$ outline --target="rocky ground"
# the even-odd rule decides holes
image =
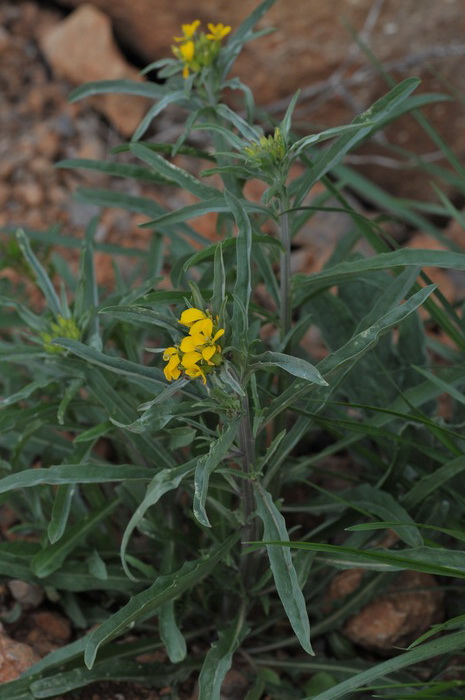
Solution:
[[[110,187],[133,194],[150,196],[171,209],[190,203],[189,195],[161,188],[156,191],[143,184],[118,181],[101,174],[55,168],[53,163],[64,158],[105,159],[117,145],[130,136],[146,106],[141,102],[119,98],[69,104],[66,95],[79,82],[115,77],[135,77],[142,62],[162,56],[178,24],[192,17],[169,14],[168,4],[160,18],[160,31],[152,48],[145,35],[136,44],[137,22],[128,23],[126,37],[123,32],[128,3],[100,1],[80,7],[69,15],[70,8],[82,4],[76,0],[65,0],[61,3],[6,0],[0,1],[0,212],[0,275],[14,279],[17,274],[5,234],[20,225],[42,233],[58,226],[64,237],[81,238],[86,224],[94,214],[100,213],[97,241],[146,249],[148,232],[137,227],[146,217],[114,209],[102,210],[75,202],[71,196],[78,186]],[[14,678],[35,661],[74,638],[77,632],[37,587],[11,581],[0,588],[0,683]],[[341,52],[341,40],[328,34],[330,18],[327,14],[316,23],[318,32],[310,40],[314,61],[321,60],[319,65],[306,66],[308,80],[314,81],[314,97],[319,99],[320,111],[299,111],[303,121],[348,119],[355,106],[341,87],[347,84],[357,85],[356,102],[363,106],[379,88],[368,72],[362,85],[359,63]],[[251,48],[247,55],[257,60],[256,85],[260,99],[278,113],[281,99],[297,87],[284,72],[285,56],[293,50],[298,80],[303,80],[298,56],[307,49],[302,33],[293,44],[292,40],[299,28],[283,14],[282,4],[276,19],[282,25],[260,57]],[[436,18],[437,46],[450,46],[443,71],[454,74],[462,46],[458,39],[465,17],[463,0],[451,0],[443,3],[428,3],[432,14],[421,37],[411,44],[419,70],[424,70],[418,59],[431,34],[435,15],[440,7],[441,19]],[[297,272],[320,269],[331,246],[345,232],[346,218],[331,214],[315,217],[296,243],[292,268]],[[346,5],[354,21],[374,23],[383,9],[380,46],[385,60],[397,60],[400,78],[408,57],[400,51],[408,38],[398,36],[391,54],[387,50],[388,36],[408,30],[393,18],[393,3],[351,2]],[[110,697],[120,700],[152,700],[169,694],[169,688],[161,692],[120,684],[112,686],[101,684],[67,697],[97,700]],[[380,172],[380,154],[359,154],[360,166],[374,165],[373,175],[388,188],[395,181],[394,191],[406,196],[423,188],[422,181],[400,176],[393,166]],[[414,602],[389,592],[377,605],[376,620],[393,619],[392,605],[399,620],[398,640],[404,640],[409,620],[415,620]],[[464,147],[463,108],[459,105],[445,115],[440,110],[433,114],[442,124],[449,119],[449,133],[459,156]],[[463,278],[432,269],[431,275],[451,301],[463,299],[465,292]],[[392,232],[408,246],[438,248],[437,242],[424,232],[404,228]],[[347,634],[367,649],[381,649],[363,620],[351,621]],[[182,129],[181,115],[172,111],[157,122],[157,138],[168,141]],[[97,253],[98,283],[109,286],[113,283],[112,258],[106,253]],[[339,70],[341,78],[331,114],[323,112],[325,90]],[[432,591],[422,605],[422,617],[427,606],[430,621],[440,616],[441,597]],[[460,246],[464,246],[463,230],[454,222],[444,222],[444,234]],[[198,221],[199,230],[210,238],[216,236],[212,217]],[[7,537],[12,514],[4,509],[0,513],[1,536]],[[240,679],[235,671],[230,680],[231,698],[241,698]],[[275,83],[266,74],[266,67],[278,51],[283,59],[277,63],[273,58],[273,75],[279,69]],[[333,48],[333,58],[318,56],[318,40]],[[74,266],[79,252],[62,246],[60,250]],[[410,141],[408,125],[399,130],[398,144]],[[258,198],[260,190],[257,184],[251,182],[248,193]],[[145,0],[137,0],[132,6],[143,14]],[[389,646],[396,641],[396,630],[389,629]],[[226,5],[222,16],[212,17],[213,21],[225,21]],[[206,16],[206,8],[199,2],[198,13]],[[402,181],[408,181],[408,190],[401,191]],[[460,204],[458,193],[449,193]],[[363,202],[357,202],[360,211],[365,211]],[[372,609],[365,616],[374,618]]]

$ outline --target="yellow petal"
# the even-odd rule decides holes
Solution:
[[[216,347],[214,346],[207,346],[202,349],[202,353],[201,353],[204,360],[209,361],[216,351]]]
[[[190,326],[197,321],[208,318],[204,312],[199,309],[195,308],[189,308],[182,313],[179,322],[184,325]]]
[[[186,369],[190,369],[194,367],[198,361],[202,359],[202,355],[198,352],[194,351],[192,352],[188,352],[183,355],[181,362],[182,366]]]
[[[187,41],[187,42],[179,46],[179,51],[183,60],[187,62],[192,61],[194,55],[195,49],[195,45],[193,41]]]
[[[177,354],[178,354],[178,351],[176,347],[169,347],[164,350],[163,357],[164,360],[167,361],[171,358],[172,355]]]
[[[219,41],[231,32],[231,26],[226,26],[219,22],[217,25],[210,23],[207,26],[211,33],[206,35],[208,39]]]
[[[196,333],[198,334],[192,334],[184,338],[181,343],[180,346],[181,351],[185,353],[194,351],[198,348],[203,346],[205,343],[205,338],[203,335]]]
[[[225,331],[224,329],[219,329],[212,339],[212,342],[214,342],[219,338],[224,335]]]
[[[193,36],[200,24],[200,20],[195,20],[190,24],[184,24],[182,25],[182,29],[184,36],[184,37],[189,38]]]
[[[186,369],[186,375],[190,377],[192,379],[198,378],[202,378],[203,383],[206,384],[206,378],[205,374],[201,368],[196,365],[192,368],[190,369]]]
[[[191,335],[197,334],[201,333],[206,339],[210,338],[213,328],[213,321],[209,318],[205,318],[195,322],[191,327],[189,333]]]
[[[173,366],[171,362],[165,366],[164,371],[165,378],[169,381],[178,379],[181,373],[181,372],[178,367],[177,364]]]

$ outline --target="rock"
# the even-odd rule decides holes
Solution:
[[[19,580],[12,580],[8,582],[8,587],[13,598],[24,608],[34,608],[41,604],[44,598],[44,591],[40,586]]]
[[[7,636],[2,625],[0,625],[0,683],[3,683],[14,680],[19,677],[21,673],[40,660],[40,658],[32,648],[26,644],[14,640]]]
[[[382,652],[394,652],[395,648],[409,644],[442,618],[442,593],[432,575],[411,571],[404,571],[398,575],[386,593],[371,601],[358,613],[347,620],[343,628],[343,634],[353,642],[367,649]],[[354,592],[360,585],[363,574],[361,568],[342,572],[334,577],[327,598],[331,600],[339,600]]]
[[[129,78],[135,80],[141,80],[137,70],[126,62],[113,40],[110,21],[107,16],[89,4],[85,4],[68,17],[51,28],[40,37],[40,45],[49,63],[57,75],[65,78],[77,85],[92,81]],[[111,94],[92,97],[93,103],[109,120],[123,136],[131,136],[144,115],[148,104],[145,99],[137,97]]]
[[[43,188],[37,183],[32,181],[15,185],[14,190],[16,197],[26,205],[32,207],[38,207],[43,201]]]
[[[29,623],[31,627],[28,632],[25,641],[32,646],[33,649],[42,656],[64,645],[71,638],[71,625],[69,621],[57,613],[48,611],[42,611],[33,614],[30,619]]]

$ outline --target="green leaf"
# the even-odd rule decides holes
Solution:
[[[121,543],[120,551],[121,561],[124,569],[129,578],[136,580],[132,575],[126,563],[126,550],[131,536],[134,530],[142,519],[149,508],[157,503],[162,496],[169,491],[177,489],[184,478],[194,471],[195,465],[195,460],[192,460],[184,465],[162,470],[156,474],[148,485],[143,499],[133,514],[124,532]]]
[[[28,239],[23,230],[19,229],[16,233],[18,244],[22,253],[33,272],[36,278],[37,283],[44,295],[48,305],[55,317],[62,316],[66,316],[67,310],[62,308],[62,303],[59,298],[48,275],[40,262],[32,250]]]
[[[137,141],[142,137],[149,127],[152,121],[169,105],[173,103],[186,101],[186,94],[184,89],[181,90],[171,91],[167,93],[154,105],[150,108],[138,126],[132,138],[133,141]]]
[[[50,543],[53,544],[59,540],[63,535],[66,528],[73,498],[77,487],[73,484],[60,484],[56,490],[52,513],[50,521],[48,525],[47,532]]]
[[[237,234],[236,251],[237,260],[236,281],[234,289],[234,293],[241,302],[247,316],[251,293],[251,260],[252,238],[252,230],[249,216],[244,209],[243,200],[240,200],[231,193],[225,190],[225,199],[233,214],[238,230]]]
[[[362,512],[375,515],[383,520],[396,521],[397,525],[393,529],[405,543],[412,547],[421,547],[424,543],[421,535],[414,522],[407,512],[390,493],[383,491],[368,484],[363,484],[340,494],[334,494],[335,500],[340,500],[354,507],[362,510]]]
[[[9,396],[3,397],[0,401],[0,408],[5,408],[28,398],[39,389],[43,389],[51,384],[50,378],[42,378],[25,385],[22,389]]]
[[[141,619],[145,619],[166,603],[179,597],[184,591],[192,588],[203,579],[210,574],[217,564],[223,561],[225,556],[237,539],[237,535],[233,535],[221,545],[212,551],[210,555],[205,555],[194,561],[187,562],[176,572],[158,578],[152,586],[140,593],[133,596],[129,602],[92,632],[89,637],[85,651],[85,662],[88,668],[92,668],[98,651],[101,645],[123,632],[133,623]]]
[[[373,124],[380,125],[387,117],[394,110],[421,84],[419,78],[407,78],[385,95],[374,103],[370,108],[356,118],[353,123],[361,127],[355,134],[349,133],[341,136],[328,148],[324,150],[322,154],[304,177],[295,196],[295,205],[301,203],[314,183],[319,180],[341,161],[345,155],[363,140],[373,130]]]
[[[322,376],[330,377],[340,371],[351,367],[367,352],[376,345],[382,335],[405,319],[421,305],[435,289],[435,285],[429,285],[413,295],[403,304],[390,311],[369,328],[364,330],[353,337],[339,349],[332,353],[319,363],[318,370]],[[302,393],[308,393],[309,387],[295,380],[289,388],[273,401],[266,413],[266,420],[269,421],[297,400]]]
[[[241,116],[224,104],[219,104],[217,107],[217,113],[222,117],[233,125],[244,137],[250,141],[254,141],[258,140],[260,136],[260,132],[241,117]]]
[[[116,499],[98,510],[91,515],[83,519],[68,529],[66,533],[58,542],[46,547],[37,553],[32,560],[31,565],[31,569],[35,575],[41,578],[47,577],[59,568],[68,556],[85,537],[113,512],[120,500]]]
[[[293,96],[288,106],[284,117],[280,125],[280,130],[284,140],[287,145],[289,142],[289,138],[291,130],[293,113],[297,102],[300,96],[300,88]],[[295,144],[291,147],[290,152],[292,152],[292,148],[296,145]]]
[[[95,160],[80,158],[74,158],[70,159],[64,159],[54,164],[54,167],[65,169],[82,169],[105,173],[106,174],[115,177],[131,178],[156,184],[173,185],[174,183],[165,177],[146,168],[129,164]]]
[[[311,134],[296,141],[289,150],[289,153],[296,157],[306,148],[312,145],[314,145],[328,139],[348,133],[360,131],[360,124],[354,124],[345,125],[328,129],[316,134]],[[364,128],[369,127],[371,123],[367,122],[364,126]]]
[[[405,495],[402,500],[404,507],[410,510],[423,502],[429,496],[437,491],[451,479],[465,471],[465,456],[460,456],[436,469],[430,474],[421,478]]]
[[[29,328],[33,329],[39,332],[48,330],[48,325],[46,320],[43,316],[39,316],[33,313],[24,305],[13,299],[0,295],[0,305],[5,306],[10,306],[14,308],[19,316]],[[32,350],[29,346],[29,350]]]
[[[131,152],[149,165],[158,173],[175,183],[180,187],[190,192],[201,200],[206,200],[217,197],[221,194],[219,190],[203,183],[186,171],[171,163],[167,160],[142,144],[131,144]]]
[[[288,540],[288,536],[285,521],[283,517],[273,502],[271,495],[259,484],[255,483],[255,494],[258,514],[263,523],[264,528],[263,539],[265,543],[273,576],[278,594],[290,623],[303,649],[310,654],[314,654],[310,641],[310,626],[306,606],[306,601],[298,584],[298,580],[290,552],[285,547],[276,547],[266,544],[270,539]]]
[[[282,353],[268,351],[256,357],[258,361],[258,366],[276,366],[283,369],[292,375],[322,386],[328,386],[328,382],[323,378],[318,370],[310,363],[302,359]]]
[[[153,99],[159,99],[165,92],[165,88],[152,82],[146,82],[121,79],[119,80],[110,80],[90,82],[76,88],[69,94],[68,99],[71,103],[87,97],[104,94],[113,93],[118,93],[127,94],[145,97]]]
[[[224,195],[204,202],[200,202],[187,206],[175,211],[160,215],[155,219],[141,225],[140,228],[155,228],[161,226],[165,226],[179,224],[191,219],[197,218],[211,212],[231,213],[231,207],[227,204]],[[270,211],[261,205],[244,200],[240,200],[243,207],[252,213],[256,213],[265,214],[269,217],[275,218]]]
[[[233,654],[243,640],[247,631],[244,627],[244,615],[242,610],[236,617],[229,627],[219,632],[219,640],[212,644],[211,648],[207,654],[199,676],[199,689],[198,700],[220,700],[221,696],[221,687],[226,674],[231,669]]]
[[[132,362],[122,358],[106,355],[80,342],[65,338],[56,338],[52,343],[70,351],[77,356],[93,364],[104,368],[112,372],[126,376],[143,377],[147,382],[148,389],[152,385],[153,388],[165,385],[161,378],[161,373],[157,373],[154,369]]]
[[[296,289],[309,288],[319,286],[332,286],[348,279],[354,279],[368,272],[412,265],[421,267],[431,266],[449,269],[465,270],[465,254],[439,250],[402,249],[391,253],[382,253],[372,257],[341,263],[305,278],[299,278],[296,282]],[[304,300],[300,297],[299,304]]]
[[[465,646],[465,632],[462,631],[422,645],[412,650],[401,654],[361,672],[316,696],[307,697],[303,700],[337,700],[341,698],[345,699],[354,692],[378,679],[405,668],[447,653],[456,653]]]
[[[352,547],[341,546],[322,543],[280,541],[265,541],[266,546],[277,545],[316,552],[321,554],[317,557],[326,564],[345,569],[361,567],[377,571],[398,571],[411,569],[416,571],[445,576],[465,578],[465,552],[442,548],[422,547],[394,551],[383,549],[369,549],[363,550]]]
[[[180,331],[179,323],[171,318],[149,308],[137,305],[122,305],[102,307],[99,311],[100,314],[107,314],[122,321],[140,323],[145,323],[163,328],[169,331],[172,336],[174,331],[178,335]]]
[[[229,426],[220,436],[219,438],[211,442],[208,453],[199,458],[196,466],[194,480],[194,490],[193,511],[196,518],[200,523],[206,527],[211,527],[205,508],[210,475],[226,455],[233,442],[239,427],[239,419],[235,419]]]
[[[160,637],[166,649],[169,659],[173,663],[179,663],[185,659],[187,650],[186,642],[176,622],[174,608],[174,601],[169,601],[160,608],[158,615],[158,620]]]
[[[9,475],[0,480],[0,493],[5,493],[22,488],[29,488],[44,484],[55,485],[85,483],[101,483],[131,480],[145,480],[153,477],[153,469],[131,465],[113,465],[103,462],[101,463],[79,464],[67,464],[45,468],[29,469]]]

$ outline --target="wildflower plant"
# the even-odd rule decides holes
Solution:
[[[83,633],[1,690],[0,698],[55,697],[101,678],[129,680],[189,693],[197,682],[199,700],[219,699],[226,672],[233,666],[246,678],[248,700],[263,697],[336,699],[387,684],[400,698],[425,680],[413,664],[441,656],[444,661],[465,646],[462,603],[451,603],[452,618],[391,660],[358,659],[356,649],[340,635],[346,620],[405,569],[435,576],[460,590],[465,574],[463,550],[464,388],[463,357],[465,338],[461,311],[448,302],[420,269],[426,265],[465,270],[465,256],[457,251],[403,250],[387,239],[380,220],[366,217],[352,205],[346,188],[377,198],[380,191],[344,163],[345,155],[398,116],[442,97],[412,94],[420,82],[412,77],[395,86],[350,124],[299,137],[292,124],[298,93],[279,122],[262,116],[259,123],[250,89],[229,73],[244,43],[265,33],[253,28],[274,1],[264,0],[239,28],[191,21],[173,40],[173,56],[150,65],[165,82],[107,81],[78,88],[71,99],[117,90],[155,100],[129,143],[119,148],[138,160],[137,168],[118,161],[63,160],[58,167],[87,168],[188,191],[197,201],[170,212],[151,199],[99,189],[79,189],[80,202],[127,208],[146,215],[147,255],[115,246],[115,256],[132,255],[138,262],[132,276],[119,275],[115,290],[101,293],[94,272],[96,219],[90,223],[81,247],[79,276],[59,292],[24,234],[18,232],[18,244],[46,302],[42,314],[6,292],[1,295],[3,319],[0,358],[2,369],[0,488],[20,521],[17,540],[0,543],[0,573],[41,585]],[[291,276],[291,242],[316,213],[337,210],[351,226],[320,272]],[[142,140],[159,113],[172,103],[186,110],[185,130],[174,144]],[[325,593],[338,572],[363,568],[366,575],[354,596],[332,607]],[[384,197],[389,216],[435,228],[421,207]],[[209,212],[217,215],[218,242],[207,241],[189,222]],[[212,165],[199,175],[173,162],[177,154]],[[249,200],[243,187],[252,177],[265,183],[261,201]],[[452,692],[445,662],[434,666],[434,682]],[[438,398],[447,391],[451,402],[449,418],[438,415]],[[232,89],[245,99],[241,114],[225,102]],[[202,131],[209,147],[202,151],[188,142],[193,131]],[[448,337],[445,344],[425,332],[432,324]],[[317,333],[325,347],[319,360],[310,341]],[[144,654],[163,653],[163,663],[146,663]],[[341,474],[335,460],[339,454],[352,465]],[[444,194],[435,210],[454,211]],[[370,253],[364,257],[355,247],[362,238]],[[334,476],[346,482],[339,491],[332,482]],[[312,195],[317,182],[324,194]]]

